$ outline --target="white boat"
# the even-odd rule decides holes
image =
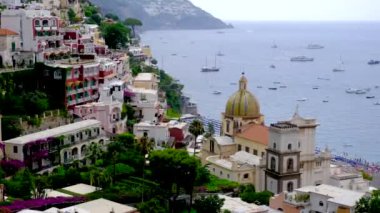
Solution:
[[[353,145],[352,144],[348,144],[346,143],[342,146],[347,147],[353,147]]]
[[[346,70],[338,68],[335,68],[331,71],[336,72],[344,72]]]
[[[346,70],[343,68],[342,67],[344,63],[340,57],[340,59],[338,63],[338,67],[333,69],[332,71],[335,72],[343,72]]]
[[[219,91],[213,91],[214,96],[215,95],[218,95],[222,93]]]
[[[324,46],[316,44],[309,44],[307,47],[307,49],[323,49],[324,47]]]
[[[310,62],[314,61],[314,58],[310,58],[305,56],[299,56],[295,57],[292,57],[290,60],[290,61],[295,62]]]
[[[220,68],[216,66],[216,55],[215,58],[215,62],[214,66],[210,67],[208,67],[207,62],[207,57],[206,60],[206,64],[205,66],[201,68],[201,72],[217,72],[221,69]]]
[[[363,89],[359,89],[354,93],[357,94],[366,94],[367,92],[368,91]]]
[[[355,94],[358,90],[359,89],[349,88],[347,90],[346,88],[346,93],[351,94]]]

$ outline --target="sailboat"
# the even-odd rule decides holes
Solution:
[[[215,57],[215,61],[214,66],[210,67],[208,67],[207,62],[207,57],[206,60],[206,64],[203,68],[202,66],[201,72],[217,72],[221,69],[217,67],[216,64],[216,55]]]
[[[340,57],[340,60],[338,64],[340,65],[338,67],[333,69],[332,71],[335,72],[343,72],[346,70],[342,68],[342,67],[344,63]]]

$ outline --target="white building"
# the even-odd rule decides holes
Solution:
[[[133,106],[136,110],[136,116],[143,121],[151,121],[156,122],[160,121],[164,113],[166,107],[166,103],[161,103],[158,98],[158,91],[156,90],[142,88],[130,87],[128,89],[133,95],[133,96],[129,98],[131,106]]]
[[[365,195],[365,193],[340,188],[333,186],[323,184],[318,186],[308,186],[296,189],[291,193],[285,193],[284,202],[286,204],[294,207],[298,207],[300,213],[319,212],[333,213],[334,212],[345,212],[354,213],[356,203],[359,199]]]
[[[21,49],[25,51],[31,51],[36,52],[43,51],[60,47],[63,39],[63,37],[60,33],[59,21],[58,17],[52,16],[50,11],[46,10],[34,9],[17,9],[15,10],[6,10],[2,11],[1,19],[2,27],[9,29],[19,34],[21,38]]]
[[[0,67],[12,67],[16,66],[16,59],[19,54],[20,48],[20,38],[19,34],[11,30],[7,29],[0,28]]]
[[[255,204],[242,201],[241,198],[237,197],[231,197],[218,194],[219,198],[224,199],[224,202],[222,207],[222,211],[228,210],[229,212],[234,213],[279,213],[281,212],[270,208],[267,206],[259,206]]]
[[[100,121],[102,125],[102,129],[107,133],[111,135],[124,133],[126,130],[126,124],[127,118],[122,118],[121,111],[122,113],[122,103],[117,101],[110,101],[106,102],[95,102],[89,103],[82,105],[75,106],[74,111],[74,115],[84,120],[89,119],[94,119]]]
[[[158,86],[159,80],[157,75],[153,73],[139,73],[135,78],[133,81],[133,86],[137,88],[142,88],[150,90],[158,90]]]
[[[5,148],[5,152],[8,159],[12,159],[24,162],[26,166],[33,170],[39,171],[63,163],[70,163],[76,160],[83,160],[86,156],[87,148],[93,143],[103,146],[109,143],[109,140],[105,137],[104,133],[101,129],[101,125],[100,121],[94,120],[85,120],[51,129],[27,135],[22,136],[5,141],[4,140]]]
[[[369,183],[369,181],[363,179],[362,174],[359,172],[354,168],[347,167],[335,165],[331,165],[331,173],[330,178],[328,184],[334,186],[345,189],[361,192],[369,192],[370,188]]]
[[[239,151],[232,155],[227,158],[222,158],[218,155],[212,156],[207,157],[206,159],[210,173],[218,177],[223,179],[227,179],[233,181],[243,184],[250,184],[259,185],[258,169],[255,168],[260,165],[261,157],[256,156],[251,154],[244,151]]]
[[[141,122],[136,124],[133,126],[133,134],[138,138],[140,138],[146,136],[150,139],[154,139],[155,143],[155,148],[159,148],[165,146],[169,140],[170,139],[169,132],[169,128],[167,123],[163,123],[145,122]]]

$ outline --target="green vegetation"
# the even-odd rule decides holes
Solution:
[[[255,191],[255,187],[253,185],[249,184],[248,185],[244,185],[240,186],[240,198],[244,201],[250,203],[254,203],[260,205],[269,205],[269,200],[273,195],[274,194],[268,191],[258,192]]]
[[[135,26],[142,26],[143,24],[140,20],[133,18],[127,18],[124,22],[124,24],[131,27],[132,31],[132,37],[135,37],[136,35],[135,30]]]
[[[210,175],[210,183],[209,181],[206,185],[206,188],[207,192],[225,192],[232,191],[240,186],[239,185],[237,182],[235,182],[225,179],[221,179],[213,175]]]
[[[198,136],[203,134],[204,133],[204,129],[203,124],[200,120],[197,119],[192,121],[189,127],[189,131],[194,137],[194,154],[195,156],[196,148],[197,148],[196,141]]]
[[[358,202],[356,202],[355,212],[358,213],[376,213],[380,212],[380,190],[376,190],[372,192],[371,196],[365,196],[361,198]]]
[[[75,11],[71,8],[70,8],[67,13],[67,14],[70,24],[79,23],[77,22],[81,21],[81,18],[80,17],[76,15]]]
[[[101,29],[102,35],[105,40],[106,44],[112,49],[119,49],[125,47],[126,47],[127,43],[129,40],[129,35],[130,31],[125,25],[120,22],[116,22],[118,23],[102,23],[101,25]]]
[[[219,198],[218,195],[212,195],[207,197],[203,196],[200,198],[195,200],[194,207],[195,211],[201,213],[220,213],[224,202],[224,199]]]
[[[370,181],[374,180],[373,179],[373,176],[372,176],[368,173],[363,170],[361,170],[361,172],[363,179]]]
[[[169,108],[166,112],[166,118],[171,119],[176,119],[180,118],[181,114],[179,112],[175,111],[171,108]]]

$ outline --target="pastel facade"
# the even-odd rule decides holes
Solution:
[[[62,126],[56,128],[18,137],[10,140],[4,141],[5,147],[6,158],[17,160],[24,162],[27,167],[35,171],[38,171],[52,167],[60,164],[71,163],[75,160],[82,160],[86,157],[89,146],[94,143],[104,146],[108,144],[109,140],[105,137],[104,133],[101,129],[101,123],[96,120],[86,120],[75,123]]]
[[[140,73],[134,78],[133,82],[133,86],[136,88],[141,88],[149,90],[158,90],[158,86],[159,80],[157,75],[153,73]]]
[[[129,87],[128,89],[133,95],[133,96],[129,98],[129,104],[135,108],[136,117],[143,121],[150,122],[148,121],[156,122],[161,121],[166,107],[166,103],[163,103],[159,101],[158,95],[158,91],[156,90],[141,88],[133,87]]]
[[[236,134],[234,138],[237,145],[237,151],[245,151],[254,155],[264,158],[268,144],[269,138],[269,130],[267,126],[254,124],[250,124],[243,127],[242,128],[240,132]]]
[[[355,169],[353,168],[346,168],[342,166],[332,165],[331,166],[331,173],[328,184],[334,186],[345,189],[350,190],[361,192],[369,192],[369,181],[363,179],[362,174]]]

